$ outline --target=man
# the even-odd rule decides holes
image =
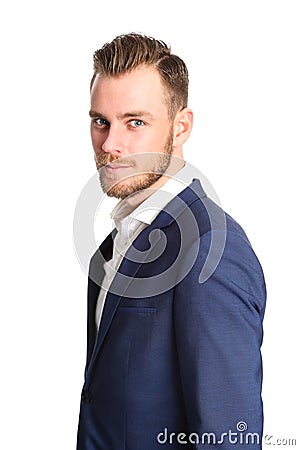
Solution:
[[[88,293],[88,342],[85,381],[82,393],[77,446],[77,450],[153,450],[157,448],[216,448],[261,449],[262,420],[261,384],[262,376],[260,348],[262,340],[262,322],[265,305],[265,286],[262,270],[247,238],[240,226],[207,197],[194,170],[183,160],[182,148],[192,129],[192,111],[187,107],[188,73],[185,65],[163,42],[138,34],[128,34],[116,38],[94,54],[94,74],[91,84],[91,137],[102,189],[106,194],[120,199],[112,214],[116,227],[104,241],[90,262]]]

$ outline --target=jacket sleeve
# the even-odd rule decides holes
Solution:
[[[188,442],[194,444],[194,449],[213,448],[225,450],[234,448],[252,450],[261,448],[263,417],[261,396],[262,368],[260,348],[262,341],[262,321],[264,313],[266,292],[263,274],[259,263],[246,237],[233,232],[227,232],[225,247],[220,261],[216,269],[206,282],[199,284],[199,274],[207,257],[211,238],[210,233],[205,234],[201,239],[197,259],[187,276],[175,287],[174,308],[175,330],[181,381],[189,432]]]

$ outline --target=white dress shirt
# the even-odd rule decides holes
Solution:
[[[104,263],[104,272],[105,272],[97,302],[95,318],[97,328],[99,328],[103,309],[109,287],[121,263],[126,252],[142,230],[151,224],[159,213],[169,202],[189,185],[198,175],[192,166],[185,164],[183,168],[178,171],[159,188],[155,190],[151,194],[151,187],[145,191],[141,191],[135,195],[120,201],[111,212],[111,216],[114,221],[117,231],[113,246],[113,254],[112,259]]]

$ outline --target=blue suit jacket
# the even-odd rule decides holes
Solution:
[[[262,370],[260,348],[262,341],[262,321],[264,313],[266,292],[262,269],[242,228],[205,195],[199,180],[195,179],[191,185],[174,198],[147,228],[142,231],[126,254],[107,296],[98,334],[95,327],[95,310],[103,272],[103,262],[111,258],[115,230],[107,237],[91,260],[88,289],[88,342],[85,381],[82,393],[77,445],[77,450],[140,450],[196,448],[245,449],[260,449],[263,419],[261,396]]]

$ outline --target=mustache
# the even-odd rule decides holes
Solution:
[[[107,153],[103,153],[105,154],[95,156],[95,158],[94,158],[96,163],[97,169],[99,169],[103,166],[107,164],[111,163],[117,159],[119,158],[115,157],[114,157]]]

